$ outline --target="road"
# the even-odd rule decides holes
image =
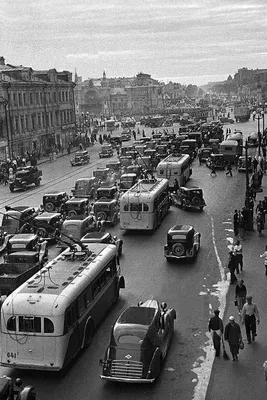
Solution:
[[[224,171],[219,171],[216,178],[211,177],[209,169],[195,161],[193,165],[193,174],[187,186],[197,186],[202,187],[207,206],[202,213],[183,211],[173,206],[161,226],[154,234],[121,232],[118,227],[111,229],[112,233],[116,234],[124,240],[123,255],[121,261],[121,268],[126,281],[126,287],[117,303],[100,326],[95,336],[91,347],[79,355],[63,379],[57,374],[39,372],[19,371],[1,368],[1,373],[21,377],[26,382],[35,386],[41,400],[51,400],[95,399],[99,400],[114,399],[120,400],[145,399],[162,399],[171,400],[179,397],[184,400],[194,399],[198,400],[203,399],[211,369],[213,352],[207,332],[207,324],[211,310],[220,305],[225,308],[228,285],[225,276],[228,257],[227,246],[233,237],[232,224],[232,213],[235,208],[240,209],[244,202],[245,175],[233,169],[233,178],[226,177]],[[174,337],[161,375],[156,385],[117,385],[105,383],[99,379],[100,369],[97,362],[103,355],[110,336],[110,328],[118,314],[127,306],[152,297],[160,301],[164,301],[176,310],[177,314]],[[0,186],[0,206],[2,211],[5,204],[13,205],[26,204],[37,206],[42,202],[42,194],[52,189],[69,191],[74,187],[75,179],[82,176],[90,176],[94,168],[105,165],[106,161],[98,158],[99,144],[90,149],[91,159],[89,166],[75,168],[70,166],[70,156],[65,156],[52,163],[42,164],[43,178],[41,188],[33,188],[23,193],[10,193],[7,187]],[[176,223],[192,224],[201,234],[201,249],[195,262],[184,262],[168,264],[162,255],[168,229]],[[253,121],[248,123],[231,125],[231,129],[241,129],[246,135],[255,129]]]

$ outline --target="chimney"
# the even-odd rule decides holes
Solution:
[[[5,58],[2,56],[0,56],[0,65],[5,65]]]

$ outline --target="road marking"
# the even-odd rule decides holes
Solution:
[[[205,400],[208,386],[211,374],[213,362],[214,362],[215,356],[211,334],[208,332],[206,332],[207,340],[202,348],[202,349],[207,355],[199,357],[193,365],[192,371],[197,375],[197,379],[192,380],[193,383],[197,382],[194,389],[194,395],[192,400]],[[226,306],[226,296],[229,289],[230,280],[229,279],[229,274],[227,274],[219,256],[218,250],[216,242],[215,235],[214,221],[212,215],[207,212],[205,212],[209,215],[211,223],[212,241],[214,250],[218,265],[221,278],[218,283],[213,285],[213,291],[207,290],[207,292],[200,292],[199,295],[205,295],[210,294],[218,298],[219,303],[220,317],[223,319],[224,314]],[[227,236],[227,240],[229,243],[228,248],[233,245],[233,239]],[[209,304],[210,313],[212,313],[212,306],[213,305]]]

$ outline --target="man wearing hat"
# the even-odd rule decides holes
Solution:
[[[208,328],[209,332],[212,332],[212,336],[214,348],[216,352],[216,357],[219,357],[220,355],[220,349],[221,339],[223,332],[223,323],[219,316],[219,310],[217,309],[215,310],[214,311],[214,316],[210,318]]]
[[[233,359],[233,361],[238,360],[239,346],[239,345],[242,340],[241,330],[239,324],[236,323],[233,316],[229,316],[229,323],[226,325],[224,333],[224,339],[229,343],[230,351],[232,355]]]

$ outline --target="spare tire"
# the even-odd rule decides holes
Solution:
[[[96,216],[98,220],[98,218],[101,220],[107,220],[107,214],[105,212],[101,211],[102,212],[98,212]]]
[[[77,216],[77,212],[75,210],[71,210],[68,212],[68,216],[71,217]]]
[[[199,206],[201,203],[201,199],[199,197],[195,196],[194,198],[193,196],[192,203],[194,205]]]
[[[44,238],[48,236],[48,235],[45,229],[43,228],[37,228],[37,235],[42,238]]]
[[[55,205],[51,202],[49,202],[45,204],[44,207],[45,211],[50,212],[54,211],[55,207]]]
[[[183,256],[185,253],[185,248],[183,244],[181,243],[175,243],[172,247],[172,253],[176,256]]]

